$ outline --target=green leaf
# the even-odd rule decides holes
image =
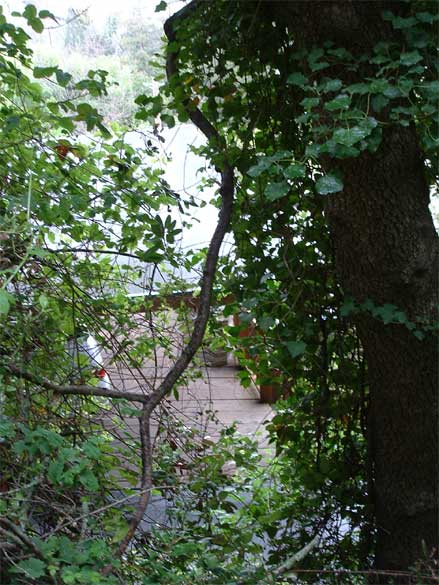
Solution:
[[[371,130],[370,129],[358,126],[353,126],[355,127],[344,129],[340,128],[335,131],[333,135],[333,140],[339,144],[343,144],[348,146],[352,146],[363,139],[370,134]]]
[[[295,163],[282,170],[285,177],[291,179],[301,178],[305,177],[306,173],[306,169],[305,166],[299,163]]]
[[[379,127],[373,130],[370,136],[368,136],[367,141],[367,149],[372,153],[376,152],[381,143],[382,139],[382,129],[383,128]]]
[[[97,479],[93,472],[89,469],[84,469],[79,476],[79,479],[83,486],[87,489],[91,491],[95,491],[99,488],[99,484]]]
[[[56,67],[34,67],[33,72],[34,77],[38,79],[52,76],[59,69],[55,66]]]
[[[39,559],[34,557],[29,558],[19,562],[16,568],[23,572],[32,579],[38,579],[45,575],[45,569],[46,565],[43,561]]]
[[[393,99],[401,96],[401,92],[398,87],[390,85],[383,91],[383,95],[387,97],[388,98]]]
[[[370,84],[370,89],[372,93],[384,93],[390,86],[390,82],[386,79],[374,79]]]
[[[43,310],[47,308],[48,307],[49,301],[48,297],[44,294],[40,294],[38,300],[38,301],[40,305]]]
[[[337,142],[331,139],[326,142],[324,152],[328,152],[333,158],[341,158],[339,159],[348,158],[353,158],[358,156],[360,152],[359,149],[352,146],[348,146]]]
[[[92,459],[98,460],[101,457],[102,453],[98,447],[94,444],[92,440],[89,440],[83,444],[83,450],[86,455]],[[135,414],[130,413],[130,416],[136,416],[139,411],[135,409],[131,409],[134,410]]]
[[[356,305],[353,299],[349,298],[346,298],[344,302],[340,309],[340,314],[342,317],[346,317],[350,314],[354,312],[356,309]]]
[[[437,13],[433,14],[428,12],[420,12],[415,15],[417,19],[421,22],[432,24],[438,17]]]
[[[56,72],[56,77],[58,84],[62,87],[66,87],[72,78],[72,76],[70,73],[62,71],[61,69],[57,69]]]
[[[275,324],[275,320],[272,316],[266,315],[264,316],[258,320],[258,323],[262,331],[267,331]]]
[[[3,420],[0,420],[0,439],[2,440],[6,439],[10,439],[15,436],[16,429],[15,428],[15,424],[11,421],[7,419]]]
[[[346,94],[339,94],[337,97],[330,101],[325,104],[325,109],[332,111],[338,110],[345,109],[349,108],[351,100],[350,96]]]
[[[287,182],[281,182],[277,183],[270,183],[267,187],[265,191],[266,198],[270,201],[274,201],[279,199],[283,197],[289,193],[290,187]]]
[[[371,91],[370,84],[364,83],[358,83],[350,85],[346,89],[346,91],[353,94],[365,95]]]
[[[173,128],[175,125],[175,119],[172,115],[166,114],[161,114],[161,119],[168,127],[169,128]]]
[[[406,53],[402,53],[400,57],[400,63],[405,66],[410,66],[415,64],[422,60],[422,55],[418,52],[420,51],[415,50],[415,51],[408,52]]]
[[[306,110],[311,109],[319,104],[320,102],[319,98],[309,97],[303,99],[300,103]]]
[[[383,108],[387,106],[389,102],[389,99],[383,95],[382,94],[378,94],[373,96],[371,101],[372,107],[375,112],[381,112]]]
[[[38,18],[33,18],[28,20],[28,23],[35,32],[40,33],[44,30],[44,26],[42,21]]]
[[[191,555],[195,553],[199,550],[199,546],[197,543],[193,542],[186,542],[188,543],[183,543],[175,545],[172,552],[173,556],[178,557],[189,555]]]
[[[343,182],[339,178],[334,175],[329,174],[322,177],[316,182],[316,189],[319,194],[324,195],[338,192],[342,191],[343,187]]]
[[[51,482],[55,484],[60,483],[64,470],[64,461],[60,460],[55,460],[50,463],[47,474]]]
[[[284,342],[284,344],[287,348],[290,354],[293,358],[295,358],[301,355],[305,352],[306,348],[306,343],[302,341],[287,341],[289,342]]]
[[[329,67],[330,63],[328,62],[315,62],[311,64],[310,67],[313,72]]]
[[[271,157],[261,157],[256,165],[253,166],[248,169],[247,174],[252,177],[257,177],[265,172],[273,165],[273,161]]]
[[[166,10],[167,6],[167,3],[163,0],[155,7],[155,12],[160,12]]]
[[[302,73],[298,72],[294,72],[289,75],[286,81],[288,85],[301,86],[305,86],[308,80],[307,79]]]
[[[8,314],[11,305],[13,301],[14,303],[14,298],[12,294],[3,289],[0,289],[0,314]]]
[[[341,80],[339,79],[333,79],[328,81],[324,84],[323,91],[328,92],[338,91],[342,86],[343,85]]]
[[[316,143],[311,143],[313,144],[308,144],[306,148],[305,153],[307,157],[316,158],[320,155],[321,151],[322,148],[320,144]]]
[[[417,23],[416,19],[413,17],[404,18],[402,17],[393,17],[392,20],[393,27],[396,29],[403,29],[410,28],[416,25]]]
[[[37,15],[37,11],[36,7],[32,4],[27,4],[23,12],[23,16],[27,19],[31,19],[36,17]]]
[[[43,19],[44,18],[50,18],[55,21],[56,21],[54,14],[47,10],[42,9],[44,10],[39,11],[39,15],[38,13],[39,18]]]

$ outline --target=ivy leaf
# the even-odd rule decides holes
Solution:
[[[372,107],[375,112],[381,112],[384,107],[386,107],[389,102],[389,99],[384,96],[385,95],[380,94],[372,96],[372,102],[371,100]]]
[[[258,323],[262,331],[267,331],[275,324],[275,320],[272,316],[268,316],[266,315],[259,319]]]
[[[306,344],[302,341],[287,341],[289,342],[284,342],[284,344],[287,348],[291,356],[291,357],[295,358],[301,355],[305,352],[306,348]]]
[[[305,177],[306,173],[306,170],[304,165],[298,163],[294,163],[283,170],[283,173],[286,178],[292,179],[301,178]]]
[[[346,91],[350,93],[355,93],[360,95],[364,95],[370,92],[370,84],[364,83],[358,83],[350,85],[346,89]]]
[[[400,63],[405,66],[410,66],[415,64],[422,60],[422,55],[418,52],[420,51],[415,50],[415,51],[408,52],[406,53],[402,53],[400,59]]]
[[[342,86],[342,81],[339,79],[331,79],[324,84],[323,91],[328,92],[338,91]]]
[[[276,183],[270,183],[267,187],[265,191],[266,198],[270,201],[274,201],[279,199],[283,197],[289,193],[290,187],[287,182],[280,182]]]
[[[402,18],[404,17],[393,17],[392,20],[393,27],[396,29],[403,29],[410,28],[414,26],[416,26],[417,22],[416,23],[416,18],[412,17]]]
[[[339,94],[337,97],[330,101],[325,104],[325,109],[332,111],[338,110],[345,109],[349,108],[351,100],[350,96],[346,94]]]
[[[343,187],[343,182],[339,178],[334,175],[329,174],[322,177],[316,182],[316,189],[319,194],[324,195],[338,192],[342,191]]]
[[[302,73],[298,72],[294,72],[289,75],[287,79],[287,84],[297,86],[302,86],[302,87],[306,84],[308,80],[307,79]]]
[[[43,561],[34,557],[30,557],[30,558],[19,562],[16,569],[19,569],[32,579],[37,579],[45,575],[45,569],[46,565]]]
[[[341,158],[339,159],[357,157],[361,151],[357,148],[352,146],[348,146],[337,142],[331,139],[332,140],[328,140],[324,146],[324,151],[331,155],[334,158]]]
[[[429,82],[425,83],[422,84],[422,89],[425,90],[429,98],[431,96],[432,98],[436,100],[438,92],[439,92],[439,80]]]
[[[408,321],[405,313],[398,309],[398,307],[389,303],[387,303],[379,307],[375,307],[372,313],[375,317],[380,317],[386,325],[390,323],[405,323]]]
[[[393,86],[389,84],[389,87],[384,90],[383,93],[386,97],[393,99],[401,96],[401,92],[398,87]]]
[[[329,66],[330,64],[327,62],[315,62],[311,64],[310,67],[313,72],[323,69]]]
[[[155,12],[160,12],[166,10],[167,6],[167,3],[163,0],[155,7]]]
[[[320,144],[316,143],[311,143],[313,144],[308,144],[305,151],[306,156],[313,158],[317,158],[320,154],[322,148]]]
[[[379,127],[373,130],[367,141],[367,146],[368,150],[372,153],[376,152],[381,143],[382,139],[382,129],[383,128]]]
[[[258,161],[257,165],[250,167],[246,174],[252,177],[258,177],[269,169],[273,165],[273,161],[271,157],[261,157]]]
[[[358,126],[352,126],[354,127],[345,129],[341,128],[336,130],[333,135],[333,140],[338,143],[348,146],[352,146],[363,139],[370,134],[370,129]]]

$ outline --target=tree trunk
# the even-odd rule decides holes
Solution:
[[[377,534],[376,564],[379,569],[405,570],[423,557],[423,541],[429,553],[438,546],[438,505],[437,482],[438,445],[437,362],[436,341],[431,336],[420,342],[404,325],[386,325],[371,316],[359,316],[358,325],[370,372],[372,456],[375,480],[375,511]],[[355,160],[343,163],[345,189],[341,194],[328,198],[327,213],[335,248],[337,265],[346,293],[361,301],[371,299],[378,306],[390,303],[404,311],[410,320],[436,318],[438,253],[437,238],[428,208],[428,188],[425,182],[423,166],[414,131],[406,128],[396,127],[385,132],[383,144],[375,155],[365,154]]]
[[[341,168],[344,179],[344,191],[327,197],[326,213],[334,245],[339,276],[346,293],[360,302],[370,298],[377,306],[391,303],[406,313],[409,321],[436,320],[438,281],[438,240],[428,208],[429,194],[424,172],[424,166],[414,127],[390,126],[383,133],[382,143],[375,155],[364,151],[357,159],[327,160],[327,169]],[[428,553],[438,546],[438,519],[437,474],[438,454],[437,353],[435,340],[429,337],[420,342],[404,325],[387,325],[364,312],[358,319],[358,327],[369,366],[371,399],[371,451],[375,480],[375,510],[377,533],[376,568],[386,570],[406,570],[423,557],[423,542]],[[264,3],[265,13],[290,30],[295,42],[294,49],[321,46],[329,40],[355,54],[365,54],[380,40],[398,40],[391,26],[382,20],[381,10],[404,11],[407,5],[403,2],[315,1],[271,2]],[[361,81],[363,72],[347,73],[350,82]]]

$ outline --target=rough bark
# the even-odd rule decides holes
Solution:
[[[437,432],[437,363],[436,340],[430,337],[420,342],[404,325],[385,325],[374,318],[365,315],[359,318],[358,325],[370,372],[372,457],[374,468],[375,491],[374,496],[377,533],[376,566],[382,569],[407,569],[424,556],[422,544],[430,551],[438,546],[437,467],[438,455]],[[415,134],[412,129],[394,128],[386,133],[381,147],[375,155],[364,155],[343,165],[345,187],[343,193],[328,199],[327,213],[336,252],[337,266],[345,291],[360,301],[370,298],[378,305],[391,303],[402,309],[410,319],[433,319],[437,297],[437,238],[428,208],[428,193]]]
[[[326,213],[334,245],[339,276],[346,293],[361,302],[368,298],[378,305],[390,303],[403,310],[410,320],[435,320],[437,303],[438,240],[428,208],[429,198],[422,156],[413,127],[390,126],[384,133],[382,143],[376,154],[364,153],[356,159],[327,162],[327,169],[341,168],[344,176],[344,191],[327,198]],[[375,512],[377,532],[376,569],[405,570],[424,557],[423,542],[428,551],[438,547],[438,518],[437,475],[438,453],[437,356],[436,341],[430,337],[420,342],[403,325],[386,325],[365,314],[358,319],[358,327],[368,362],[370,375],[372,455],[375,479]],[[265,4],[265,13],[290,30],[297,46],[309,48],[329,40],[357,55],[395,34],[381,16],[382,9],[405,10],[405,3],[336,1],[316,2],[269,2]]]

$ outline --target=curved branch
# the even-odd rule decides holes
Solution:
[[[142,410],[142,414],[139,419],[139,427],[141,443],[142,471],[140,490],[141,495],[137,507],[136,512],[130,523],[127,533],[119,545],[119,553],[123,554],[144,516],[145,511],[149,502],[152,486],[152,454],[150,424],[150,415],[147,410],[146,404]]]
[[[116,399],[124,399],[133,402],[138,402],[146,404],[149,400],[149,396],[133,392],[128,392],[109,389],[88,385],[81,384],[75,385],[59,385],[55,384],[45,377],[40,377],[28,372],[14,364],[9,363],[4,366],[9,372],[15,376],[29,381],[41,387],[52,391],[56,394],[65,395],[76,395],[83,396],[102,397]]]
[[[135,516],[130,523],[127,534],[119,545],[119,555],[124,553],[144,516],[148,503],[152,485],[152,451],[150,437],[150,417],[153,411],[172,390],[177,381],[187,368],[202,342],[210,312],[213,285],[220,248],[225,235],[229,228],[232,212],[234,193],[234,175],[233,168],[224,156],[224,163],[220,170],[221,176],[220,192],[221,198],[221,205],[217,225],[209,245],[203,272],[197,312],[192,333],[189,341],[174,364],[158,387],[150,394],[139,421],[142,445],[142,474],[141,487],[143,495],[138,504]],[[198,108],[189,107],[188,99],[183,104],[190,119],[197,128],[204,134],[207,139],[216,142],[218,148],[222,150],[224,142],[215,128]],[[193,13],[197,6],[197,0],[193,1],[176,13],[165,22],[164,29],[169,43],[176,42],[175,24],[184,20]],[[168,52],[166,67],[168,80],[174,77],[178,77],[178,51]],[[104,574],[111,572],[111,566],[104,568]]]
[[[199,297],[198,310],[192,334],[188,343],[177,360],[160,385],[150,396],[150,401],[147,407],[151,412],[171,390],[181,375],[186,369],[202,342],[210,312],[213,285],[220,248],[229,227],[232,213],[234,193],[234,176],[233,167],[226,161],[228,157],[224,156],[225,162],[220,170],[221,178],[220,190],[221,200],[221,206],[217,225],[209,245],[201,282],[201,289]],[[214,140],[220,149],[223,142],[216,128],[212,125],[198,108],[189,107],[188,99],[183,104],[191,121],[205,136],[209,140]],[[175,23],[188,18],[198,6],[198,0],[194,0],[171,17],[165,23],[164,28],[169,44],[176,41]],[[178,75],[177,61],[179,52],[170,52],[167,58],[166,69],[168,80]]]

